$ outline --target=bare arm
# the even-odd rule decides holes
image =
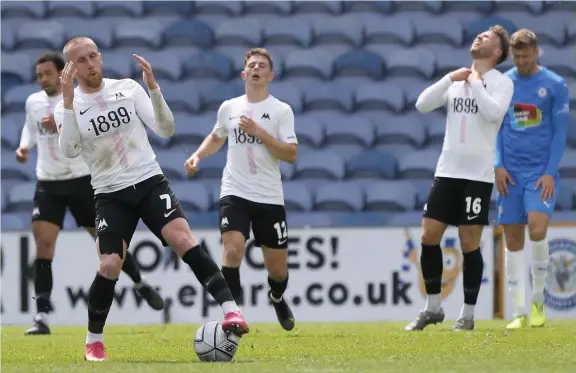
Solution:
[[[448,73],[440,80],[434,84],[425,89],[419,96],[415,105],[418,111],[422,113],[426,113],[434,110],[447,103],[447,92],[451,85],[452,81]]]
[[[175,123],[173,113],[172,113],[161,92],[159,87],[153,90],[149,90],[150,96],[149,98],[144,89],[138,83],[134,81],[135,87],[134,96],[136,113],[145,125],[152,129],[158,136],[165,138],[172,137],[175,131]]]
[[[297,147],[298,141],[295,132],[294,119],[294,115],[291,107],[287,106],[283,116],[280,120],[279,131],[279,139],[277,139],[264,130],[261,131],[257,136],[264,144],[270,152],[277,158],[285,162],[294,163],[297,158]]]
[[[74,110],[65,109],[61,101],[55,108],[54,116],[57,126],[59,134],[59,147],[63,155],[69,158],[77,158],[81,151],[81,136]]]
[[[208,157],[214,154],[220,150],[228,138],[224,137],[219,137],[215,132],[211,132],[205,139],[193,155],[194,155],[201,159]]]
[[[505,78],[496,88],[493,94],[488,93],[481,80],[476,80],[470,83],[472,90],[472,96],[476,99],[479,113],[488,121],[493,122],[501,122],[509,107],[514,91],[514,85],[511,79]]]

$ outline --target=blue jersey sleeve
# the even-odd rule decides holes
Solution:
[[[499,130],[497,137],[496,147],[495,162],[495,168],[503,167],[503,132],[504,122],[503,122]]]
[[[569,114],[570,110],[569,105],[570,99],[567,84],[563,81],[558,84],[558,85],[553,98],[553,101],[551,117],[553,133],[549,158],[545,173],[549,175],[557,175],[559,164],[566,146],[567,132],[567,127],[569,120]]]

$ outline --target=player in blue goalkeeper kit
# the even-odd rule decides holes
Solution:
[[[566,134],[569,117],[569,97],[567,85],[562,77],[537,63],[539,52],[536,35],[531,30],[521,29],[511,36],[511,53],[516,67],[505,73],[514,81],[514,95],[508,112],[499,131],[495,169],[498,198],[498,223],[503,225],[506,242],[506,268],[508,287],[514,303],[514,319],[506,328],[516,329],[528,326],[542,327],[546,320],[543,305],[549,251],[546,234],[559,189],[558,167],[566,145]],[[533,286],[530,321],[526,318],[525,305],[526,267],[523,248],[525,244],[525,227],[527,223],[532,249],[531,269]]]

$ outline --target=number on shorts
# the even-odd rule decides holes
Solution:
[[[166,205],[166,210],[170,210],[172,206],[171,203],[171,198],[169,194],[163,194],[159,196],[160,199],[165,201]]]
[[[275,223],[274,225],[274,229],[275,227],[278,236],[278,240],[282,240],[287,238],[287,228],[285,220],[280,223]]]
[[[481,203],[481,198],[476,198],[472,201],[472,197],[466,197],[466,213],[480,214],[482,208]]]

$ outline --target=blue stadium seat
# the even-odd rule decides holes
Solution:
[[[182,150],[156,150],[155,152],[157,161],[161,167],[165,176],[172,182],[173,181],[185,180],[186,176],[184,168],[184,163],[189,157],[191,154]]]
[[[310,191],[305,184],[297,182],[285,182],[283,185],[285,208],[289,211],[297,211],[301,212],[308,211],[312,210],[313,204],[313,200],[312,195]]]
[[[29,95],[38,91],[39,91],[39,87],[35,85],[22,85],[14,88],[9,91],[3,95],[4,102],[2,108],[4,112],[25,112],[25,103]]]
[[[243,87],[235,84],[222,84],[204,92],[201,96],[203,103],[203,108],[205,111],[216,110],[219,108],[223,101],[236,97],[243,95],[244,91]]]
[[[387,64],[388,74],[396,76],[419,76],[425,79],[430,79],[434,76],[436,63],[434,54],[431,50],[424,48],[411,48],[413,49],[402,50],[398,50],[392,53],[387,60]]]
[[[373,150],[367,150],[350,159],[347,164],[347,177],[350,179],[357,178],[382,179],[393,179],[396,177],[397,161],[392,155],[384,152]]]
[[[214,34],[209,25],[202,21],[186,19],[174,23],[166,27],[164,31],[164,47],[169,46],[195,46],[203,48],[210,48],[214,43]],[[222,2],[211,2],[214,3],[224,3]]]
[[[209,210],[210,204],[210,196],[208,191],[202,183],[195,181],[181,181],[177,182],[171,182],[170,185],[172,190],[177,197],[183,209],[187,211],[204,212]]]
[[[214,227],[218,227],[220,223],[219,215],[219,211],[213,211],[201,213],[196,213],[192,211],[190,213],[186,210],[186,216],[191,227],[197,228],[210,229],[214,229]]]
[[[540,59],[544,66],[548,67],[558,74],[562,76],[572,77],[576,76],[576,45],[572,45],[561,48],[555,48],[551,47],[541,48],[542,52]]]
[[[238,16],[243,13],[244,3],[239,1],[196,1],[196,14],[214,14],[232,16]]]
[[[326,183],[326,184],[319,186],[316,192],[314,204],[314,210],[329,211],[333,211],[337,212],[342,211],[354,212],[363,210],[365,201],[363,190],[358,185],[349,183]]]
[[[406,99],[401,87],[388,83],[373,83],[373,84],[362,86],[356,91],[356,108],[359,110],[386,110],[398,113],[402,112],[406,106]]]
[[[465,34],[463,25],[460,22],[449,15],[442,17],[435,18],[428,16],[418,20],[413,18],[413,22],[416,33],[417,40],[419,44],[432,43],[442,44],[447,43],[456,46],[460,46],[463,44]]]
[[[174,15],[182,16],[186,16],[190,15],[193,11],[195,7],[195,3],[191,2],[179,1],[144,1],[144,12],[149,16]]]
[[[496,25],[500,25],[506,29],[511,36],[518,28],[514,23],[507,19],[495,16],[493,16],[474,21],[466,25],[465,26],[466,32],[466,36],[465,41],[470,42],[479,34],[488,30],[492,26]]]
[[[332,83],[325,83],[309,87],[307,91],[304,92],[304,104],[307,110],[323,110],[327,109],[332,110],[339,110],[345,112],[349,112],[353,110],[354,106],[354,99],[352,90],[345,86]]]
[[[353,144],[347,143],[349,144],[332,144],[323,146],[322,149],[324,150],[333,152],[339,155],[344,161],[346,163],[352,158],[363,152],[366,148],[364,146],[357,144]]]
[[[359,119],[352,121],[344,117],[329,123],[325,127],[325,139],[324,146],[331,145],[359,145],[368,148],[374,143],[375,135],[374,126],[367,120]]]
[[[114,27],[103,27],[102,21],[95,19],[85,19],[73,18],[71,19],[67,19],[61,23],[67,25],[65,27],[68,40],[78,36],[85,36],[91,38],[100,48],[107,49],[112,47],[114,42],[113,35]],[[74,4],[71,2],[65,2],[68,3]]]
[[[213,155],[202,160],[200,165],[199,170],[196,176],[199,179],[221,179],[223,170],[226,164],[227,156],[226,149],[222,149]],[[185,158],[182,162],[182,166],[185,160]],[[190,156],[188,155],[186,159]]]
[[[376,144],[374,147],[375,150],[385,152],[394,155],[395,159],[399,159],[408,154],[418,151],[419,149],[412,145],[404,144]]]
[[[233,69],[231,60],[226,56],[216,52],[206,51],[195,54],[184,60],[184,73],[187,78],[202,77],[214,77],[223,80],[229,80],[232,76]]]
[[[330,213],[317,212],[313,212],[301,213],[293,212],[287,215],[287,222],[289,229],[294,228],[324,227],[333,227],[333,222]]]
[[[31,222],[31,216],[30,212],[24,213],[13,213],[3,212],[2,215],[2,230],[26,230],[30,228]]]
[[[345,167],[344,160],[337,154],[327,151],[316,151],[316,152],[300,155],[295,163],[295,179],[317,179],[340,180],[345,176]]]
[[[277,98],[289,104],[295,114],[303,112],[303,94],[296,86],[292,84],[288,81],[288,82],[277,83],[273,83],[270,87],[270,93]]]
[[[96,4],[96,14],[100,17],[106,16],[109,17],[141,17],[144,12],[144,8],[143,1],[97,1]]]
[[[568,24],[567,33],[567,42],[574,44],[576,41],[576,23],[572,22]]]
[[[331,22],[316,23],[312,25],[314,30],[315,39],[315,43],[319,45],[328,44],[346,44],[355,47],[360,47],[363,42],[363,26],[360,20],[353,15],[349,16],[333,17]]]
[[[466,1],[443,1],[443,7],[444,13],[450,14],[451,12],[462,11],[473,11],[485,14],[489,14],[493,10],[494,6],[494,1],[476,1],[472,2]]]
[[[427,132],[428,136],[427,143],[429,145],[439,145],[443,144],[444,139],[446,130],[446,120],[438,117],[439,118],[431,118],[427,126]]]
[[[36,48],[57,49],[61,49],[65,41],[65,28],[59,23],[55,21],[35,21],[22,24],[18,29],[17,34],[17,43],[19,48]]]
[[[273,1],[269,2],[244,2],[244,13],[251,15],[288,15],[292,12],[293,6],[293,2],[289,1]]]
[[[176,125],[176,131],[175,136],[172,137],[170,143],[171,148],[178,146],[182,146],[188,148],[191,152],[194,151],[211,132],[215,124],[215,115],[210,114],[205,116],[192,116],[186,113],[180,112],[175,112],[174,114]]]
[[[399,160],[399,176],[405,179],[409,178],[414,179],[429,179],[433,178],[440,153],[436,150],[428,150],[428,149],[409,154],[408,154]]]
[[[25,182],[27,183],[22,183],[17,186],[12,188],[8,193],[5,209],[5,211],[12,212],[32,212],[34,205],[34,197],[36,186],[36,182]]]
[[[309,47],[312,43],[314,36],[312,26],[306,21],[295,18],[276,18],[274,19],[263,20],[262,25],[266,46],[281,45],[293,45],[301,47]],[[270,4],[275,4],[279,2],[270,2]]]
[[[412,180],[410,181],[414,188],[416,193],[416,208],[421,209],[427,201],[428,197],[432,184],[432,179]],[[496,188],[493,189],[496,190]]]
[[[287,181],[292,180],[294,173],[294,165],[290,163],[283,162],[279,162],[279,166],[281,175],[283,181]],[[299,152],[300,154],[300,149]]]
[[[3,1],[1,9],[2,15],[2,23],[5,19],[16,18],[45,18],[47,11],[46,6],[46,2],[18,1]]]
[[[174,111],[178,110],[183,111],[187,111],[193,113],[197,113],[201,111],[202,105],[201,97],[191,84],[186,82],[166,84],[161,86],[162,88],[163,95],[170,108]]]
[[[245,46],[248,48],[255,45],[261,45],[263,40],[263,34],[262,27],[257,18],[244,18],[232,19],[222,22],[215,30],[215,40],[218,45],[240,45]]]
[[[416,204],[416,194],[412,185],[406,181],[387,181],[371,185],[366,191],[366,210],[373,211],[381,211],[396,212],[409,211],[414,209]]]
[[[555,206],[556,210],[572,210],[576,208],[576,179],[562,179],[560,182],[560,189],[559,193],[556,197],[556,204]]]
[[[376,126],[376,141],[378,145],[393,144],[408,144],[419,148],[423,146],[426,140],[426,131],[424,125],[419,121],[414,121],[413,116],[396,116],[391,120],[380,124]]]
[[[362,19],[364,26],[365,38],[366,44],[375,43],[396,43],[408,46],[413,44],[416,38],[416,33],[411,21],[407,16],[400,14],[396,16],[383,20],[383,18],[375,14],[362,14],[357,16]]]
[[[396,4],[392,1],[349,1],[351,2],[345,1],[343,5],[346,11],[356,13],[364,12],[369,13],[375,12],[373,13],[387,14],[391,13],[394,9]]]
[[[566,150],[560,162],[559,169],[560,176],[563,178],[576,178],[576,150]]]
[[[244,69],[244,56],[247,50],[247,46],[229,45],[219,45],[212,50],[228,57],[232,63],[233,69],[233,74],[240,79],[240,74]],[[274,67],[275,73],[280,73],[274,77],[277,79],[281,74],[281,64],[275,62]]]
[[[11,53],[3,52],[1,58],[1,65],[2,82],[4,85],[4,80],[10,80],[14,83],[19,83],[17,84],[26,83],[32,81],[34,77],[32,61],[24,54],[18,53]]]
[[[388,213],[379,212],[371,211],[366,212],[362,211],[363,212],[346,213],[339,216],[334,220],[334,226],[345,227],[379,227],[386,226],[392,214]]]
[[[141,55],[153,66],[155,77],[159,80],[163,79],[177,81],[183,76],[183,68],[180,60],[176,58],[166,58],[166,52],[162,51],[150,51]],[[142,79],[142,72],[138,65],[138,61],[133,58],[132,61],[133,65],[134,77],[136,79]]]
[[[409,211],[397,213],[391,216],[387,223],[388,226],[399,227],[410,227],[417,226],[421,225],[422,221],[423,213],[422,211]]]
[[[310,13],[320,13],[331,14],[336,15],[342,13],[343,7],[342,1],[299,1],[294,3],[293,13],[297,14]]]
[[[37,153],[36,148],[32,148],[29,155],[30,159],[26,164],[21,164],[16,161],[15,154],[13,150],[2,149],[1,176],[3,188],[8,186],[9,183],[27,181],[31,181],[36,179],[36,155]]]
[[[353,50],[337,58],[334,64],[336,76],[366,76],[378,80],[383,77],[384,67],[384,62],[378,54],[367,50]]]
[[[116,79],[124,79],[133,76],[133,57],[131,51],[127,49],[123,49],[121,50],[109,51],[103,54],[103,75],[109,78]]]
[[[61,17],[79,17],[88,18],[93,16],[96,8],[94,2],[88,2],[90,1],[82,2],[60,1],[51,1],[47,3],[48,5],[48,12],[50,18]]]
[[[566,13],[576,11],[576,6],[573,2],[567,1],[545,1],[544,4],[546,10],[549,11],[566,11]]]
[[[1,141],[2,147],[11,150],[15,150],[18,148],[22,131],[23,123],[19,125],[15,123],[4,122],[2,119],[1,136]]]
[[[494,1],[494,11],[498,12],[505,11],[517,11],[528,12],[536,14],[542,13],[544,9],[544,1]]]
[[[3,51],[10,50],[11,50],[15,47],[16,41],[16,35],[14,29],[11,27],[2,27],[1,36],[1,47]]]
[[[129,20],[118,25],[115,35],[116,45],[120,47],[141,47],[143,46],[155,49],[159,48],[163,42],[163,27],[161,23],[150,19],[139,19],[135,20]]]
[[[286,78],[291,77],[318,77],[324,79],[330,79],[333,74],[333,64],[331,59],[327,52],[318,50],[296,50],[286,56],[284,74]]]
[[[434,51],[436,60],[436,72],[438,76],[442,76],[457,69],[470,64],[470,47],[456,48],[446,45],[438,45],[434,47]]]
[[[323,125],[319,121],[312,118],[306,117],[299,117],[296,121],[295,129],[298,140],[300,146],[304,145],[309,146],[313,148],[317,148],[321,147],[324,141],[325,135],[325,129]]]
[[[567,135],[567,142],[568,146],[570,146],[574,148],[576,148],[576,120],[572,120],[572,122],[568,124]],[[572,89],[576,90],[576,85],[575,83]]]
[[[421,93],[429,86],[434,83],[431,81],[425,81],[420,80],[416,81],[407,81],[403,84],[398,84],[403,86],[406,103],[406,108],[414,108],[418,98]]]

